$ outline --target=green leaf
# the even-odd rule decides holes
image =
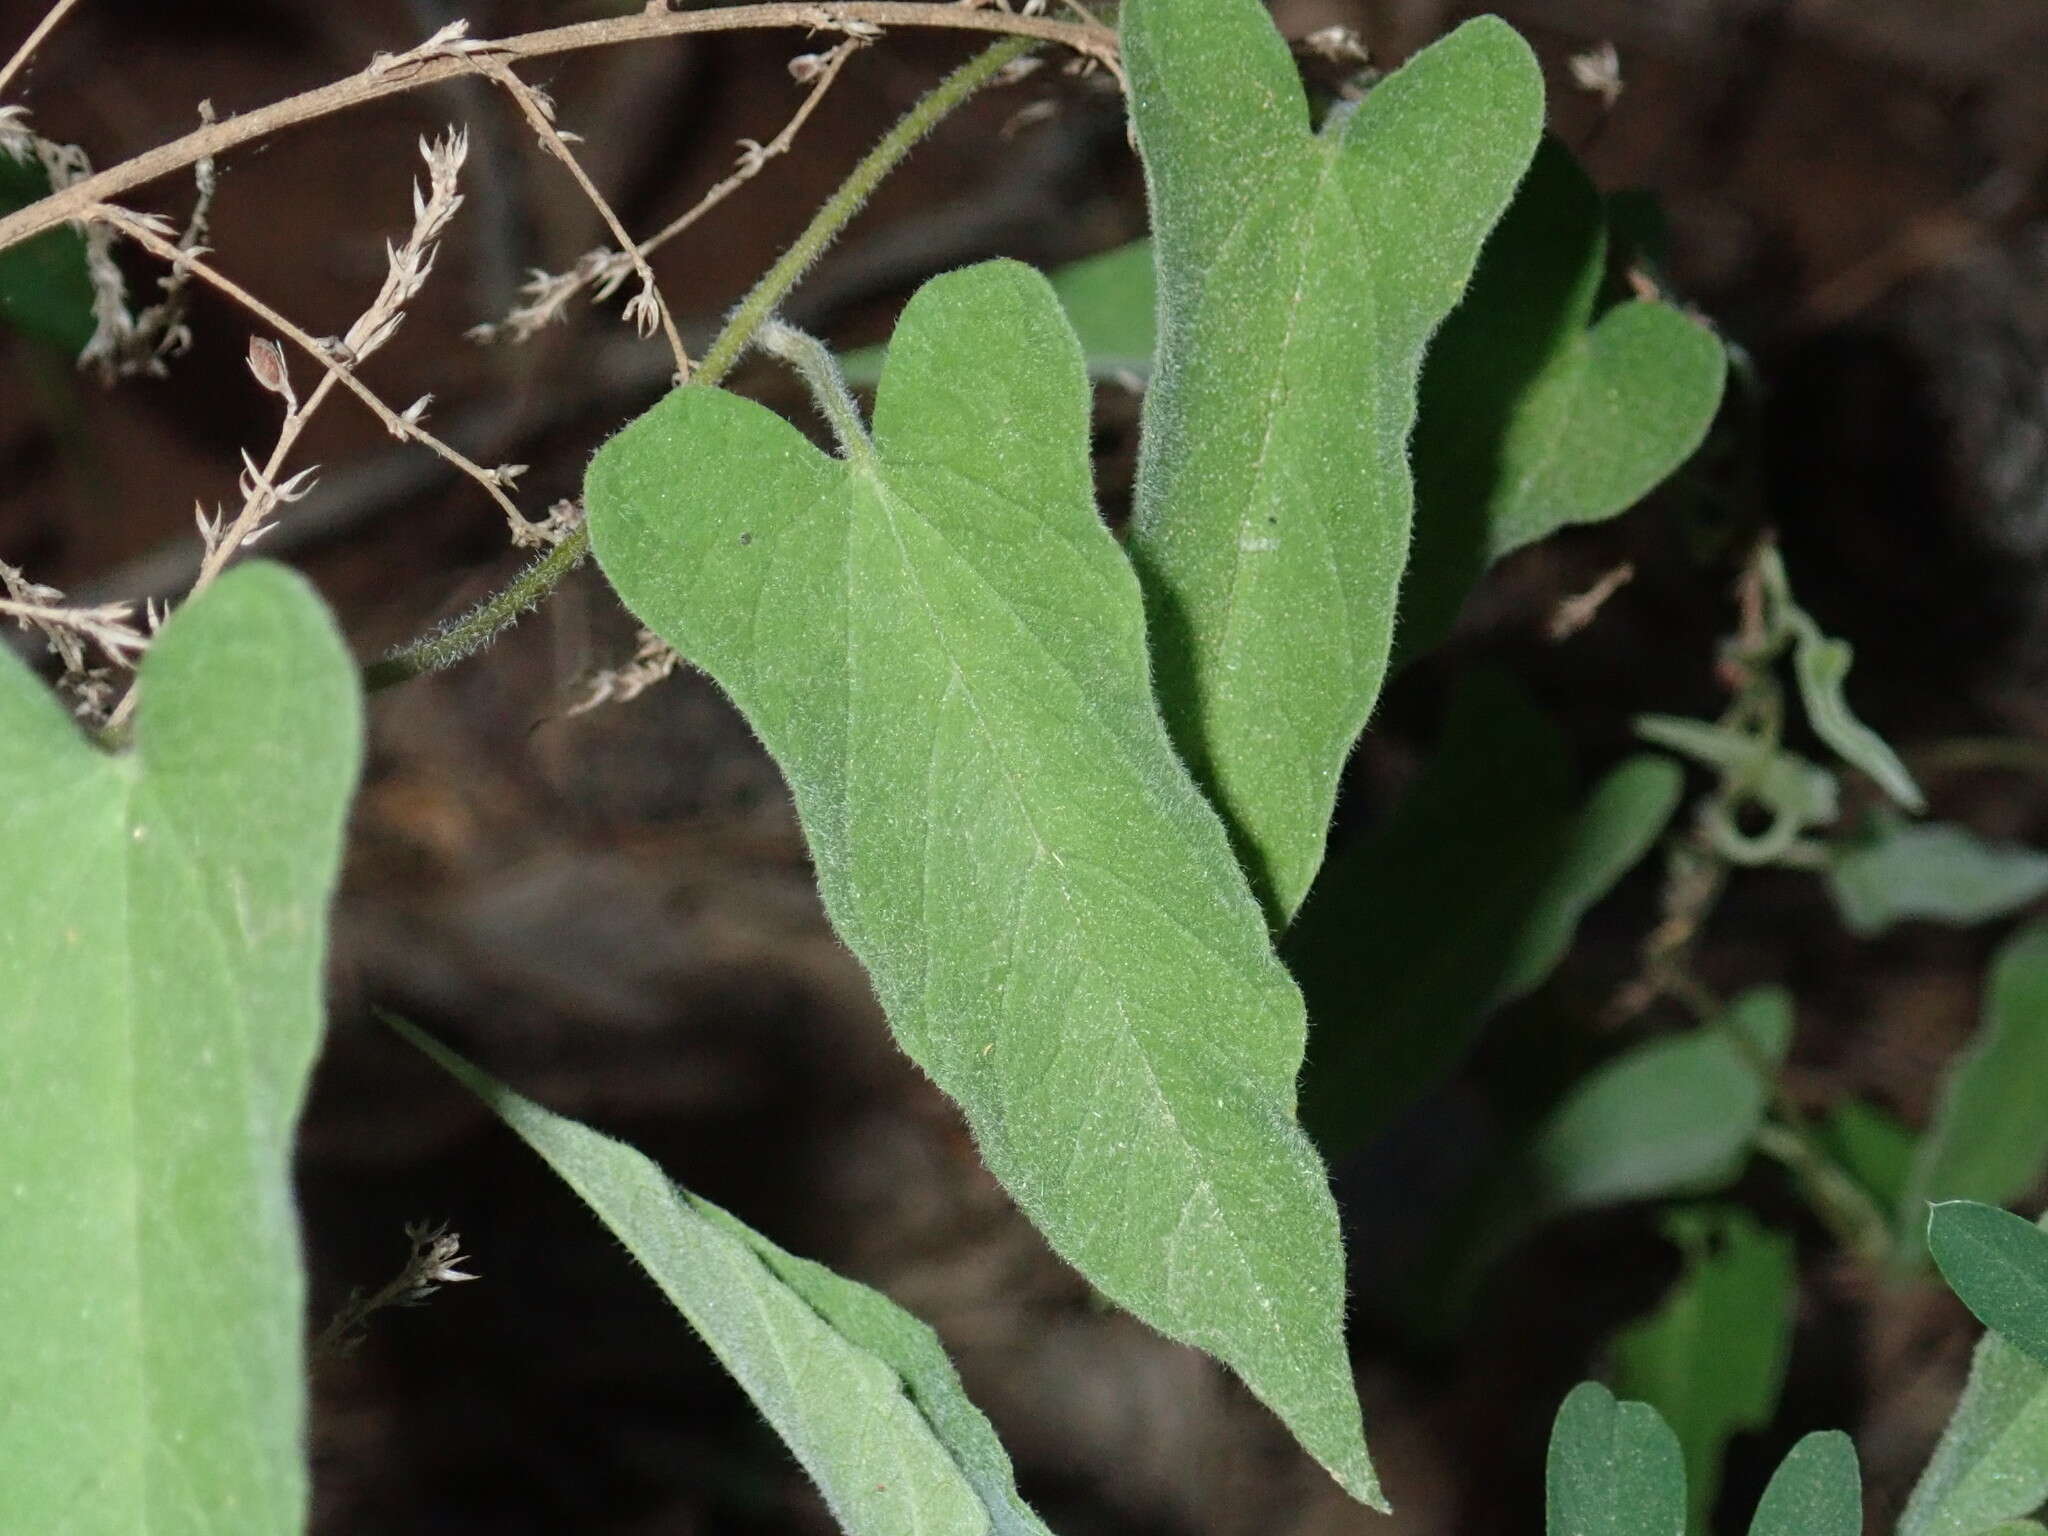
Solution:
[[[1807,717],[1815,732],[1845,761],[1870,776],[1898,805],[1916,813],[1925,810],[1924,796],[1892,748],[1851,711],[1844,689],[1854,655],[1848,642],[1829,638],[1794,599],[1782,557],[1775,548],[1767,548],[1759,561],[1770,624],[1780,636],[1789,635],[1794,645],[1794,673]]]
[[[1881,819],[1863,836],[1834,849],[1827,871],[1827,886],[1845,926],[1859,936],[1872,936],[1902,921],[1919,920],[1969,926],[2012,914],[2048,892],[2048,853],[2014,843],[1987,843],[1960,826],[1905,822],[1893,816]]]
[[[2033,1520],[2015,1520],[2001,1523],[1976,1534],[1978,1536],[2041,1536],[2048,1528]]]
[[[2018,1521],[2038,1510],[2048,1497],[2048,1371],[1995,1333],[1988,1333],[1978,1344],[1965,1390],[1897,1525],[1896,1536],[1977,1536],[2002,1522]]]
[[[2039,1365],[2048,1366],[2048,1232],[2003,1209],[1973,1201],[1953,1200],[1934,1205],[1929,1215],[1928,1244],[1945,1280],[1977,1318]]]
[[[1684,1253],[1685,1269],[1655,1313],[1621,1332],[1614,1344],[1614,1387],[1651,1405],[1674,1429],[1685,1454],[1690,1529],[1705,1533],[1720,1485],[1723,1454],[1733,1434],[1766,1428],[1775,1413],[1791,1342],[1796,1275],[1791,1238],[1764,1228],[1738,1206],[1672,1211],[1663,1222],[1664,1232]]]
[[[1853,1441],[1839,1430],[1806,1434],[1784,1459],[1768,1486],[1750,1527],[1750,1536],[1859,1536],[1863,1529],[1860,1473]]]
[[[1042,276],[1013,263],[992,263],[936,279],[905,310],[879,389],[873,442],[831,459],[762,407],[707,388],[678,390],[600,451],[585,488],[594,546],[608,576],[640,618],[725,687],[779,762],[793,790],[833,924],[868,970],[903,1048],[963,1107],[986,1162],[1057,1249],[1107,1294],[1159,1329],[1223,1358],[1353,1494],[1377,1500],[1341,1332],[1342,1274],[1336,1215],[1319,1160],[1291,1115],[1306,1019],[1221,827],[1173,754],[1149,687],[1142,604],[1130,567],[1093,510],[1086,384],[1077,345]]]
[[[1598,313],[1608,256],[1606,209],[1590,180],[1562,144],[1546,138],[1504,219],[1488,239],[1469,290],[1431,345],[1421,384],[1421,410],[1413,447],[1417,508],[1410,576],[1402,587],[1399,645],[1404,656],[1425,651],[1446,636],[1468,592],[1489,563],[1564,526],[1609,518],[1637,502],[1695,452],[1718,410],[1726,369],[1725,350],[1709,329],[1668,304],[1637,300]]]
[[[1723,1024],[1649,1042],[1627,1051],[1583,1079],[1547,1120],[1534,1139],[1531,1155],[1539,1186],[1538,1205],[1549,1212],[1674,1194],[1706,1192],[1726,1184],[1738,1171],[1768,1105],[1769,1088],[1757,1069],[1781,1062],[1792,1032],[1790,996],[1776,988],[1757,988],[1735,999]],[[1731,1036],[1736,1031],[1749,1040],[1750,1052],[1738,1047]]]
[[[1387,822],[1326,866],[1282,949],[1308,1001],[1317,1043],[1303,1087],[1303,1119],[1326,1152],[1357,1146],[1444,1078],[1465,1058],[1489,1014],[1538,987],[1561,961],[1585,912],[1649,851],[1675,811],[1683,785],[1677,767],[1661,757],[1639,757],[1617,767],[1582,801],[1574,791],[1564,740],[1523,689],[1501,673],[1467,673],[1452,698],[1439,751]]]
[[[110,756],[87,741],[41,683],[10,654],[0,656],[0,837],[11,871],[0,887],[0,1234],[0,1469],[11,1530],[267,1536],[301,1529],[305,1518],[303,1288],[289,1170],[295,1124],[320,1034],[324,929],[360,754],[357,674],[328,616],[301,579],[260,564],[235,571],[169,621],[144,660],[133,752]]]
[[[94,334],[93,289],[86,265],[84,241],[74,229],[66,226],[0,251],[0,321],[27,335],[45,341],[75,357]],[[0,214],[12,213],[50,194],[50,183],[39,165],[16,161],[0,151]]]
[[[1423,345],[1464,289],[1484,235],[1499,216],[1534,151],[1543,115],[1541,73],[1522,39],[1494,17],[1467,23],[1311,133],[1306,101],[1289,52],[1259,0],[1129,0],[1120,13],[1133,125],[1147,171],[1161,292],[1160,348],[1146,405],[1130,549],[1147,589],[1161,699],[1177,745],[1224,814],[1276,928],[1299,906],[1320,861],[1340,768],[1374,703],[1386,671],[1413,501],[1406,454]]]
[[[1921,1141],[1900,1209],[1900,1227],[1912,1239],[1901,1246],[1917,1261],[1924,1210],[1929,1201],[1974,1200],[1996,1205],[2016,1200],[2031,1190],[2048,1162],[2048,923],[2023,929],[2000,950],[1989,971],[1982,1022],[1977,1036],[1949,1070],[1931,1125]]]
[[[1871,1196],[1881,1210],[1900,1209],[1919,1141],[1895,1115],[1864,1102],[1851,1100],[1836,1105],[1818,1128],[1828,1154]],[[1920,1209],[1915,1207],[1916,1228]]]
[[[1155,340],[1156,285],[1154,279],[1152,244],[1147,238],[1075,261],[1048,273],[1049,280],[1077,334],[1090,376],[1099,380],[1144,379],[1150,376]],[[876,346],[857,350],[840,358],[841,372],[849,384],[872,388],[881,375],[887,348]]]
[[[1547,1531],[1550,1536],[1680,1536],[1685,1522],[1684,1474],[1678,1441],[1654,1409],[1640,1402],[1619,1402],[1600,1384],[1586,1381],[1569,1393],[1555,1419],[1547,1460]]]
[[[384,1020],[476,1094],[588,1204],[733,1376],[816,1484],[837,1521],[856,1536],[932,1531],[1028,1536],[1046,1529],[1017,1494],[1010,1463],[987,1419],[969,1401],[934,1332],[879,1293],[788,1253],[719,1208],[679,1188],[644,1153],[529,1101],[406,1022],[384,1014]]]

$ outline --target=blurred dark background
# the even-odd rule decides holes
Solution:
[[[378,697],[333,941],[333,1031],[306,1123],[300,1172],[316,1321],[398,1267],[408,1219],[450,1222],[483,1280],[374,1321],[362,1346],[317,1376],[314,1451],[322,1534],[785,1532],[830,1528],[787,1456],[609,1237],[488,1114],[369,1018],[373,1003],[413,1018],[541,1102],[622,1136],[783,1244],[884,1289],[937,1326],[1054,1528],[1080,1533],[1524,1532],[1541,1528],[1541,1447],[1557,1401],[1676,1265],[1640,1210],[1560,1223],[1518,1250],[1457,1343],[1427,1348],[1362,1308],[1355,1338],[1373,1448],[1400,1513],[1391,1525],[1350,1507],[1217,1369],[1097,1306],[982,1174],[957,1116],[892,1048],[858,969],[825,927],[777,774],[707,680],[686,671],[630,703],[572,715],[585,678],[630,656],[635,630],[589,569],[485,657]],[[1445,653],[1402,677],[1358,760],[1343,825],[1368,827],[1415,772],[1454,672],[1482,657],[1524,677],[1594,765],[1623,751],[1632,712],[1712,713],[1732,568],[1701,522],[1776,528],[1803,601],[1858,649],[1855,703],[1920,768],[1941,817],[2038,844],[2048,821],[2048,8],[2023,0],[1538,0],[1505,5],[1551,73],[1553,126],[1605,187],[1654,190],[1669,226],[1669,281],[1753,358],[1756,377],[1696,465],[1639,513],[1526,552],[1496,572]],[[665,387],[667,353],[586,303],[524,347],[472,345],[461,333],[510,309],[528,268],[560,271],[603,239],[596,217],[500,97],[465,81],[298,128],[225,159],[210,241],[221,267],[316,334],[343,330],[383,277],[385,239],[404,233],[419,134],[470,125],[464,205],[427,292],[365,378],[397,403],[433,391],[437,427],[483,462],[525,462],[528,513],[575,493],[589,452]],[[243,365],[251,322],[204,291],[170,375],[103,389],[56,354],[0,334],[0,556],[79,599],[176,595],[193,560],[192,504],[235,503],[240,449],[267,449],[278,411]],[[792,306],[799,321],[848,347],[881,338],[900,300],[929,273],[995,253],[1052,266],[1142,233],[1143,189],[1111,91],[1049,70],[971,102],[885,186]],[[598,13],[545,1],[85,0],[11,91],[45,135],[83,144],[102,167],[186,131],[205,98],[224,116],[330,80],[463,14],[486,37]],[[1768,874],[1738,884],[1701,954],[1717,985],[1790,984],[1801,1006],[1792,1085],[1816,1105],[1859,1094],[1919,1119],[1936,1069],[1970,1033],[1992,935],[1912,926],[1873,944],[1848,941],[1812,881]],[[263,548],[313,577],[366,658],[498,587],[520,564],[491,505],[338,397],[297,455],[322,481]],[[1758,1208],[1800,1232],[1806,1261],[1793,1370],[1778,1424],[1735,1447],[1729,1497],[1739,1503],[1799,1430],[1837,1424],[1857,1433],[1876,1522],[1888,1526],[1960,1384],[1971,1328],[1932,1290],[1868,1294],[1780,1188],[1764,1183]],[[532,67],[630,228],[653,230],[730,169],[739,139],[769,140],[800,99],[786,61],[826,41],[759,33],[598,51]],[[702,338],[879,133],[971,44],[907,30],[856,57],[797,147],[655,261],[685,334]],[[1280,0],[1289,36],[1346,23],[1390,66],[1475,8],[1429,0]],[[1586,998],[1625,980],[1657,902],[1648,869],[1593,914],[1560,984]],[[1639,573],[1584,634],[1552,644],[1543,618],[1623,558]],[[1106,504],[1127,494],[1136,410],[1105,390],[1098,443]],[[1626,87],[1611,112],[1571,82],[1569,58],[1611,40]],[[192,188],[179,176],[140,189],[130,204],[181,218]],[[1945,742],[1993,737],[2017,744],[2003,768],[1942,755]],[[11,49],[44,7],[0,0],[0,49]],[[734,382],[788,407],[789,385],[758,367]],[[1343,1185],[1369,1191],[1393,1176],[1368,1153]],[[149,298],[157,271],[128,253],[130,291]]]

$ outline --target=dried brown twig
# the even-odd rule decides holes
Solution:
[[[735,171],[709,189],[691,208],[650,237],[622,251],[602,248],[586,253],[564,274],[536,270],[522,290],[526,301],[506,315],[504,321],[477,325],[466,333],[470,340],[489,343],[504,339],[521,343],[561,317],[569,303],[580,293],[590,289],[594,303],[609,299],[627,277],[642,269],[648,256],[689,228],[760,172],[770,161],[786,153],[838,77],[844,65],[867,41],[850,39],[821,55],[806,55],[817,67],[806,96],[782,130],[765,144],[741,140],[742,153]]]
[[[541,541],[533,534],[534,526],[505,492],[525,466],[507,465],[486,470],[419,424],[427,396],[401,412],[392,408],[352,372],[355,355],[344,351],[345,341],[329,347],[193,253],[180,251],[151,221],[126,209],[104,205],[89,210],[90,218],[107,221],[159,257],[184,264],[199,278],[247,310],[311,357],[332,381],[349,390],[376,414],[393,436],[417,442],[448,461],[488,493],[512,523],[515,542],[530,545]],[[246,533],[234,542],[247,544]]]
[[[494,40],[475,40],[451,28],[404,54],[378,57],[364,70],[328,85],[201,128],[73,184],[0,220],[0,250],[65,223],[86,219],[93,208],[203,159],[334,113],[461,76],[487,73],[490,59],[510,62],[663,37],[747,30],[798,29],[870,36],[891,25],[1019,35],[1054,43],[1111,67],[1117,62],[1115,34],[1102,27],[956,4],[914,3],[910,0],[838,0],[838,4],[784,2],[685,12],[658,11],[580,23]]]
[[[40,45],[76,4],[78,0],[57,0],[0,70],[0,90],[4,90],[25,65]]]
[[[617,242],[630,268],[640,279],[640,290],[625,308],[627,316],[643,339],[660,329],[668,342],[676,367],[676,382],[681,383],[690,373],[690,361],[668,305],[664,301],[641,249],[635,244],[607,200],[574,157],[568,138],[555,124],[552,104],[544,94],[520,79],[508,63],[494,58],[485,67],[485,75],[509,92],[549,152],[564,163]]]
[[[72,697],[78,714],[96,721],[103,718],[113,701],[114,686],[112,669],[91,667],[87,645],[97,646],[116,670],[132,670],[146,648],[159,616],[153,607],[145,615],[146,630],[134,624],[132,603],[118,602],[90,605],[65,605],[62,591],[30,580],[20,570],[0,560],[0,616],[41,634],[63,666],[62,689]]]

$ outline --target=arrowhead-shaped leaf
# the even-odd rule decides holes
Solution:
[[[1340,768],[1376,699],[1387,665],[1413,502],[1407,457],[1423,345],[1462,293],[1482,243],[1531,159],[1543,119],[1541,74],[1526,44],[1496,18],[1470,22],[1311,133],[1307,104],[1288,51],[1259,0],[1127,0],[1121,23],[1133,123],[1148,175],[1161,299],[1160,345],[1147,405],[1130,545],[1151,607],[1161,698],[1177,745],[1223,811],[1277,927],[1297,908],[1320,861]]]
[[[0,1380],[0,1523],[15,1531],[269,1536],[304,1526],[302,1282],[289,1172],[294,1127],[321,1028],[321,970],[327,909],[360,753],[355,669],[324,609],[301,581],[272,566],[236,570],[166,625],[144,662],[134,750],[113,756],[87,742],[48,691],[11,655],[0,655],[0,841],[10,861],[0,898]]]
[[[1602,199],[1570,153],[1552,139],[1544,143],[1505,217],[1490,236],[1466,297],[1431,344],[1421,386],[1421,410],[1413,447],[1418,512],[1410,579],[1402,586],[1399,643],[1404,657],[1429,649],[1447,634],[1469,590],[1490,563],[1565,526],[1611,517],[1640,499],[1697,449],[1720,404],[1726,366],[1723,346],[1707,327],[1666,303],[1632,299],[1595,316],[1607,274],[1607,228]]]
[[[758,731],[792,786],[834,926],[867,967],[903,1048],[964,1108],[987,1163],[1058,1250],[1116,1302],[1231,1365],[1354,1495],[1376,1500],[1341,1331],[1342,1271],[1334,1207],[1318,1160],[1291,1112],[1306,1030],[1300,996],[1272,954],[1260,914],[1219,822],[1173,754],[1150,689],[1137,581],[1092,506],[1086,379],[1077,343],[1042,276],[997,262],[928,283],[904,313],[880,384],[873,440],[831,459],[763,407],[708,389],[679,390],[601,450],[585,486],[594,546],[608,576],[640,618],[721,683]]]
[[[633,1148],[534,1104],[402,1021],[386,1020],[488,1104],[590,1206],[734,1377],[809,1474],[842,1527],[854,1536],[930,1531],[977,1536],[1047,1536],[1046,1529],[1017,1494],[1009,1461],[986,1418],[972,1405],[933,1331],[882,1295],[783,1250],[720,1208],[679,1189],[652,1160]]]

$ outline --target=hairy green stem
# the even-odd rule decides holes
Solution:
[[[706,351],[691,382],[716,383],[724,377],[804,273],[833,242],[881,182],[942,119],[1033,45],[1031,38],[1005,38],[962,65],[911,108],[867,154],[813,218],[810,224],[734,311],[723,330]]]
[[[577,527],[506,586],[460,618],[450,621],[365,668],[362,681],[366,691],[373,692],[453,665],[479,650],[551,592],[588,555],[589,537],[586,526]]]
[[[957,68],[914,105],[863,158],[789,248],[732,313],[687,380],[685,387],[717,384],[729,372],[806,271],[833,242],[889,173],[951,112],[1037,43],[1032,37],[1006,37]],[[364,670],[364,687],[373,692],[455,664],[483,647],[544,598],[589,552],[588,528],[580,526],[506,587],[466,614],[409,643]]]
[[[764,350],[790,364],[802,377],[820,413],[825,417],[846,459],[871,462],[875,453],[868,432],[838,364],[827,347],[815,337],[773,319],[762,326],[758,342]]]

